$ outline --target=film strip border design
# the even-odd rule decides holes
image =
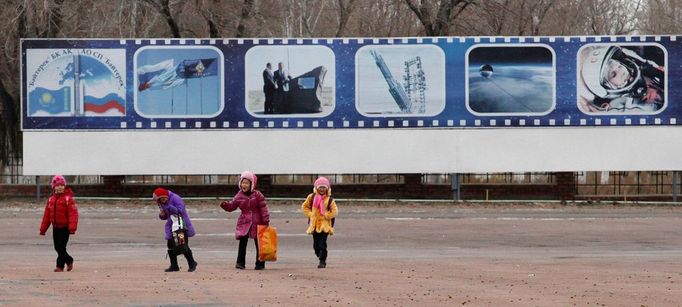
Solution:
[[[414,117],[402,117],[398,116],[377,118],[364,116],[355,109],[347,110],[340,114],[336,109],[322,118],[309,117],[301,118],[295,116],[289,117],[260,118],[241,113],[238,117],[226,110],[211,118],[145,118],[136,113],[131,107],[126,116],[119,118],[107,118],[106,124],[88,124],[98,121],[98,118],[91,118],[81,125],[63,117],[54,122],[47,118],[36,119],[37,123],[27,122],[26,110],[22,111],[22,127],[26,130],[134,130],[145,129],[168,130],[201,129],[205,130],[218,129],[314,129],[349,128],[493,128],[528,127],[569,127],[638,126],[678,125],[677,117],[682,115],[676,108],[653,115],[592,115],[583,113],[577,110],[571,113],[559,113],[554,110],[546,115],[511,116],[501,115],[479,116],[472,114],[450,114],[444,111],[434,116]],[[562,37],[544,36],[542,37],[422,37],[400,38],[272,38],[250,39],[173,39],[63,40],[62,43],[76,43],[77,48],[86,48],[91,41],[101,48],[124,48],[127,52],[126,58],[131,58],[136,50],[145,46],[212,46],[229,49],[239,45],[248,48],[256,46],[351,46],[358,47],[375,45],[380,46],[392,45],[433,44],[443,47],[461,44],[471,45],[484,44],[525,44],[529,43],[548,44],[574,44],[575,50],[584,44],[597,43],[665,43],[680,46],[681,37],[675,36],[582,36]],[[127,81],[129,87],[132,83],[133,68],[128,66]],[[668,74],[668,88],[674,88],[674,77]],[[675,55],[668,50],[667,65],[672,67],[671,60]],[[245,108],[244,101],[235,101],[237,108]],[[672,105],[675,97],[669,95],[666,103]],[[26,94],[22,93],[22,98],[26,101]],[[465,104],[458,99],[455,103]],[[446,100],[446,105],[454,103]],[[575,97],[569,97],[568,100],[575,100]],[[23,93],[26,84],[22,84]],[[24,71],[21,78],[26,78]],[[26,108],[24,101],[21,108]],[[133,100],[128,95],[127,100]]]

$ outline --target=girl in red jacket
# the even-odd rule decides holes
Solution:
[[[55,175],[51,181],[51,186],[53,190],[53,194],[48,199],[40,228],[40,235],[44,235],[51,224],[53,227],[53,239],[54,247],[58,255],[54,272],[63,272],[65,264],[68,272],[73,269],[73,263],[74,259],[68,254],[66,248],[70,235],[75,234],[78,222],[78,210],[71,189],[66,186],[66,181],[64,177],[60,175]]]

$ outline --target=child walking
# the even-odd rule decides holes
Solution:
[[[325,268],[327,256],[327,237],[334,234],[334,220],[338,213],[338,209],[335,201],[331,196],[331,189],[329,180],[324,177],[319,177],[314,183],[313,193],[309,194],[301,207],[303,212],[308,218],[309,225],[306,232],[313,236],[313,246],[315,253],[319,260],[318,268]]]
[[[58,255],[54,272],[63,272],[66,264],[67,271],[72,271],[74,259],[69,255],[66,248],[70,235],[75,235],[78,223],[78,209],[73,197],[72,189],[66,186],[66,181],[64,177],[60,175],[55,175],[51,181],[52,195],[48,198],[40,228],[40,235],[44,236],[50,225],[52,225],[53,233],[53,240],[54,248]]]
[[[196,234],[182,199],[179,195],[160,187],[153,191],[153,198],[156,202],[160,210],[159,217],[162,220],[166,220],[165,229],[165,239],[167,240],[168,254],[170,261],[170,266],[164,272],[174,272],[179,271],[179,266],[177,260],[178,254],[184,254],[188,264],[188,272],[192,272],[196,270],[198,263],[194,260],[192,251],[189,247],[189,238]],[[182,218],[186,232],[184,238],[186,247],[182,253],[175,252],[175,244],[173,236],[173,230],[174,218],[177,222],[179,216]]]
[[[238,186],[239,190],[231,201],[224,201],[219,205],[224,211],[231,212],[238,208],[242,211],[237,221],[235,233],[235,237],[239,242],[238,254],[235,268],[244,270],[245,266],[246,249],[249,238],[254,239],[256,250],[256,255],[255,270],[261,270],[265,268],[265,262],[258,260],[257,225],[269,225],[270,216],[265,199],[262,193],[256,189],[257,177],[252,172],[246,171],[241,174]]]

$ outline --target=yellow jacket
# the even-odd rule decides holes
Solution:
[[[303,212],[309,219],[309,225],[306,232],[311,235],[314,232],[320,233],[324,232],[332,235],[334,234],[334,230],[331,224],[331,219],[337,217],[338,209],[335,200],[332,199],[331,205],[329,201],[331,194],[331,189],[328,189],[324,200],[324,204],[328,209],[323,216],[318,209],[312,207],[314,196],[317,193],[314,187],[313,193],[308,195],[305,201],[302,203],[301,208]]]

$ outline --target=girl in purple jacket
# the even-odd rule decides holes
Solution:
[[[248,171],[246,171],[241,174],[239,182],[239,191],[231,201],[224,201],[220,204],[221,208],[228,212],[231,212],[239,208],[241,213],[237,221],[235,236],[239,243],[238,255],[235,268],[240,269],[245,269],[245,263],[246,249],[249,238],[254,239],[256,250],[256,257],[255,270],[263,270],[266,262],[258,261],[257,225],[269,225],[269,220],[270,216],[265,199],[262,193],[256,189],[256,183],[257,179],[256,175]]]
[[[173,249],[174,245],[172,236],[173,216],[180,216],[184,221],[186,232],[186,248],[183,253],[188,263],[188,272],[192,272],[196,270],[198,263],[194,260],[192,251],[189,247],[189,237],[195,236],[195,231],[185,207],[183,200],[180,196],[166,189],[159,187],[153,191],[153,198],[156,202],[159,208],[159,219],[166,220],[165,229],[165,239],[167,240],[168,254],[170,261],[170,265],[164,272],[174,272],[179,270],[177,259],[179,254]]]

